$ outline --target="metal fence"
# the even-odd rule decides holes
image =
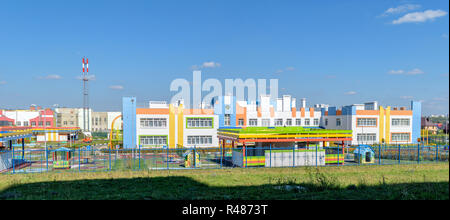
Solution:
[[[306,148],[285,147],[281,148],[263,148],[249,147],[236,149],[222,148],[184,148],[170,149],[166,148],[154,149],[142,149],[144,148],[115,150],[103,149],[69,149],[61,151],[51,150],[23,149],[16,149],[0,152],[0,173],[8,174],[19,173],[64,172],[124,171],[129,170],[160,170],[183,169],[216,169],[240,167],[288,167],[311,166],[342,166],[404,164],[416,164],[438,162],[448,162],[449,154],[449,146],[428,146],[416,145],[410,146],[376,145],[366,152],[356,153],[355,148],[328,147],[310,146]]]

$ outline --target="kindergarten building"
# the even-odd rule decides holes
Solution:
[[[171,104],[163,102],[150,102],[148,108],[136,108],[136,97],[123,97],[123,112],[124,148],[145,147],[157,147],[166,146],[170,148],[181,147],[221,147],[217,134],[220,129],[227,129],[253,127],[300,127],[312,129],[339,130],[350,130],[352,138],[341,143],[347,145],[370,144],[408,144],[417,143],[420,133],[421,103],[412,101],[409,108],[404,107],[378,106],[378,102],[368,102],[364,104],[355,104],[338,108],[325,105],[318,105],[314,108],[306,106],[306,99],[302,99],[299,108],[295,99],[288,95],[273,100],[267,95],[262,95],[257,102],[238,100],[233,96],[224,96],[213,99],[211,108],[199,109],[184,109],[182,100]]]

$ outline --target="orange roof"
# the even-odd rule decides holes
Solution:
[[[214,115],[214,110],[212,109],[184,109],[183,113],[186,115]]]
[[[151,108],[152,109],[148,108],[137,108],[136,110],[136,114],[163,114],[161,115],[169,114],[169,110],[167,107],[167,109],[165,108],[161,109],[153,108],[155,109]]]
[[[390,113],[392,115],[412,115],[412,111],[410,110],[391,110]]]

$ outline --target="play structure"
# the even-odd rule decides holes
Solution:
[[[200,154],[196,152],[195,153],[191,150],[186,152],[183,155],[185,159],[184,164],[185,168],[189,168],[198,167],[201,165],[200,162]]]
[[[24,162],[25,138],[32,138],[32,132],[30,127],[20,127],[9,126],[5,127],[0,127],[0,172],[14,167],[12,166],[18,166]],[[20,143],[22,150],[15,153],[14,151],[15,147],[13,146],[17,144]]]
[[[66,148],[62,147],[51,151],[52,155],[53,163],[53,168],[56,169],[70,169],[71,165],[70,162],[73,154],[73,150],[71,149]]]
[[[32,130],[37,142],[43,142],[47,141],[58,142],[71,142],[76,139],[78,138],[78,133],[81,131],[79,127],[33,127]]]
[[[121,118],[122,116],[121,114],[113,119],[109,136],[109,143],[108,145],[109,149],[115,149],[120,148],[123,144],[123,137],[122,130],[116,129],[114,129],[114,125],[117,119]]]
[[[367,145],[358,145],[353,152],[354,156],[354,161],[361,164],[375,163],[375,153],[371,146]]]
[[[275,167],[292,166],[326,165],[326,149],[335,150],[327,146],[331,143],[340,147],[336,148],[338,155],[334,151],[329,153],[329,164],[334,160],[337,164],[343,164],[345,156],[344,153],[344,141],[352,141],[352,130],[332,130],[316,128],[290,127],[247,127],[245,128],[233,128],[219,129],[218,135],[221,145],[224,146],[230,142],[233,147],[232,163],[236,166],[242,167],[255,166]],[[338,158],[334,159],[335,154]]]

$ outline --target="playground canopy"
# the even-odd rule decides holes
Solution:
[[[218,130],[218,136],[220,140],[228,140],[241,143],[252,142],[327,142],[352,141],[352,130],[333,130],[317,128],[291,127],[247,127],[245,128],[227,128]]]
[[[32,136],[32,132],[31,127],[17,127],[9,126],[7,127],[0,127],[0,142],[12,141],[21,139],[26,138],[28,138]]]

